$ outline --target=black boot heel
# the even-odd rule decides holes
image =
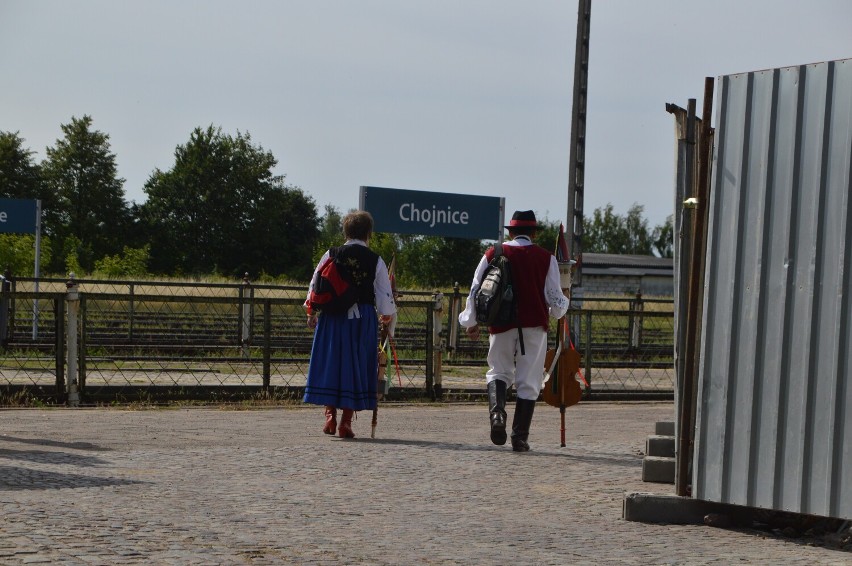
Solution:
[[[529,436],[529,431],[536,402],[537,401],[517,398],[516,402],[512,428],[511,442],[513,450],[517,452],[525,452],[531,450],[527,441]]]
[[[489,383],[487,387],[489,403],[490,423],[490,437],[492,442],[496,445],[504,445],[507,439],[506,426],[507,416],[505,410],[507,384],[501,380],[496,380]]]

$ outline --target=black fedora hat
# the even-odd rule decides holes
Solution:
[[[537,222],[535,214],[531,209],[526,211],[515,211],[509,224],[504,227],[508,229],[522,227],[533,228],[540,228],[541,226]]]

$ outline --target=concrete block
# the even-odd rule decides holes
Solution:
[[[674,495],[664,495],[634,492],[626,494],[623,505],[623,516],[624,520],[653,523],[684,524],[702,524],[705,516],[718,508],[718,504],[708,502],[687,497],[681,497]]]
[[[643,458],[642,471],[642,480],[646,482],[667,483],[673,484],[675,480],[676,463],[675,458],[651,456],[646,456]]]
[[[716,515],[735,524],[747,524],[751,521],[758,520],[766,520],[767,511],[755,508],[678,496],[673,494],[667,495],[634,492],[625,494],[622,516],[625,520],[652,523],[683,524],[703,524],[714,525],[712,516]]]
[[[646,442],[646,449],[645,454],[648,456],[671,457],[675,457],[675,438],[672,436],[652,435],[647,437]]]
[[[659,421],[655,423],[655,434],[665,436],[675,436],[675,425],[674,421]]]

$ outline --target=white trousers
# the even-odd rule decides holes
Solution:
[[[508,386],[515,385],[518,398],[529,400],[536,400],[541,392],[544,370],[544,362],[547,349],[547,332],[542,328],[522,328],[525,354],[521,356],[519,338],[517,329],[513,329],[497,334],[492,334],[488,337],[490,345],[487,360],[490,368],[486,374],[486,384],[498,379],[505,381]]]

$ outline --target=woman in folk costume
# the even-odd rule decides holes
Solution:
[[[308,371],[304,402],[325,406],[325,425],[322,432],[332,435],[337,431],[341,438],[355,438],[351,423],[354,411],[375,409],[377,405],[377,380],[378,358],[377,354],[378,316],[387,325],[396,311],[386,264],[379,255],[368,248],[368,242],[373,230],[373,218],[367,211],[356,211],[346,215],[342,222],[343,232],[347,242],[337,250],[337,257],[348,266],[358,293],[358,300],[348,311],[340,315],[312,312],[309,301],[305,302],[308,326],[315,331]],[[309,298],[316,280],[316,273],[330,255],[327,251],[316,267],[308,293]],[[343,409],[338,428],[337,409]]]

